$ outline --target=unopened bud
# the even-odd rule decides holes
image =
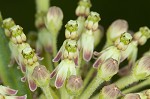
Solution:
[[[37,66],[36,66],[33,71],[33,74],[32,75],[34,80],[35,80],[37,85],[40,86],[44,86],[49,84],[49,79],[50,81],[49,77],[49,73],[45,66],[41,65]]]
[[[141,99],[139,94],[133,93],[131,93],[126,95],[122,98],[125,99]]]
[[[8,37],[12,36],[11,35],[10,28],[14,26],[15,24],[14,20],[12,18],[8,18],[4,20],[3,21],[2,26],[5,30],[5,35]]]
[[[20,44],[26,41],[26,37],[24,33],[23,32],[23,28],[21,26],[17,25],[16,25],[11,28],[10,29],[12,36],[11,37],[11,41],[16,44]]]
[[[139,79],[144,79],[150,75],[150,62],[149,64],[150,60],[150,55],[145,54],[138,62],[137,60],[137,64],[136,62],[134,67],[133,65],[133,73],[135,76],[136,77]]]
[[[120,50],[126,50],[129,44],[132,40],[132,38],[131,34],[130,34],[126,32],[124,33],[119,37],[121,38],[118,38],[115,42],[115,46]]]
[[[109,26],[109,27],[107,31],[107,40],[111,40],[109,41],[114,42],[117,38],[121,36],[121,34],[124,34],[122,33],[127,32],[128,28],[128,24],[126,20],[120,19],[116,20]]]
[[[91,4],[90,0],[80,0],[78,5],[76,9],[76,15],[79,16],[87,17],[88,16],[90,12]]]
[[[32,31],[28,33],[27,38],[28,38],[27,41],[31,46],[32,48],[36,48],[36,43],[38,36],[37,38],[37,33],[33,31]]]
[[[61,29],[63,17],[63,13],[61,9],[59,7],[53,6],[54,7],[50,7],[47,14],[46,21],[46,25],[48,29],[52,34],[57,35],[60,29]]]
[[[98,69],[98,76],[104,80],[107,81],[109,81],[111,78],[113,76],[117,73],[119,68],[117,60],[116,60],[112,58],[108,58]]]
[[[86,21],[85,22],[85,26],[88,30],[92,30],[95,31],[98,27],[98,23],[101,19],[100,16],[97,12],[91,12]]]
[[[68,80],[66,84],[66,88],[68,93],[72,95],[79,95],[79,94],[81,91],[83,87],[83,81],[81,77],[80,76],[72,75],[71,75]]]
[[[100,94],[100,98],[98,99],[117,99],[117,98],[120,94],[120,90],[118,89],[116,85],[112,84],[111,85],[105,86],[103,87],[101,93]]]
[[[78,37],[78,25],[77,21],[71,20],[69,21],[68,22],[65,26],[66,28],[65,32],[65,36],[68,40],[69,38],[72,39],[77,39]]]

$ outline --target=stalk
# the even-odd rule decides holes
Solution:
[[[135,82],[139,81],[139,79],[138,79],[132,74],[127,76],[126,76],[120,79],[116,82],[115,83],[116,86],[120,89],[122,89],[130,85]]]
[[[89,99],[90,97],[93,93],[98,87],[98,86],[104,82],[104,80],[100,78],[98,77],[100,76],[96,76],[88,86],[80,97],[79,99]]]
[[[121,92],[124,94],[125,94],[136,91],[136,90],[141,89],[141,88],[150,84],[150,78],[148,78],[148,79],[134,86],[124,90],[124,91]]]
[[[50,91],[49,86],[45,86],[41,87],[41,88],[46,97],[46,99],[53,99],[52,95]]]

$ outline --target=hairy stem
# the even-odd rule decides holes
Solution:
[[[105,81],[100,78],[98,77],[100,76],[96,76],[88,86],[83,93],[82,95],[81,93],[80,99],[89,99],[92,94],[98,87],[98,86],[104,82]]]
[[[131,74],[131,75],[126,76],[122,78],[115,82],[115,83],[119,89],[122,89],[132,84],[133,83],[138,81],[137,77],[136,79],[135,76]]]
[[[122,91],[123,94],[127,94],[128,93],[133,92],[141,88],[150,84],[150,78],[148,78],[148,79],[134,86],[129,88]]]
[[[52,95],[50,91],[49,85],[41,87],[42,90],[45,95],[46,99],[53,99]]]

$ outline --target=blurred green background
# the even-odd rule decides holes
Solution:
[[[91,0],[92,4],[92,6],[91,10],[94,11],[96,11],[101,14],[100,15],[102,19],[100,22],[101,25],[104,26],[106,32],[107,27],[111,24],[111,22],[119,18],[127,20],[129,24],[129,29],[135,31],[136,31],[142,26],[146,26],[150,27],[150,0]],[[31,30],[36,30],[34,24],[35,9],[35,5],[34,0],[0,0],[0,11],[1,11],[4,18],[11,17],[14,19],[17,24],[21,25],[24,29],[25,33],[27,33]],[[51,6],[58,6],[63,10],[64,14],[64,22],[62,30],[60,31],[59,40],[59,44],[58,42],[59,48],[62,43],[64,39],[64,26],[68,20],[77,18],[75,15],[75,11],[78,1],[79,0],[51,0]],[[150,40],[148,40],[148,41],[144,46],[140,47],[140,50],[143,52],[149,49],[150,47]]]

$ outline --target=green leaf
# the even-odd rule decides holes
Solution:
[[[0,26],[0,77],[2,81],[5,86],[9,86],[11,88],[18,90],[18,95],[23,95],[27,94],[28,99],[32,99],[31,95],[31,91],[30,93],[27,83],[25,83],[21,82],[20,78],[24,76],[23,75],[19,69],[17,69],[17,65],[15,65],[12,67],[8,67],[9,61],[10,63],[10,58],[11,54],[8,46],[8,40],[5,35],[4,32],[4,31]]]

